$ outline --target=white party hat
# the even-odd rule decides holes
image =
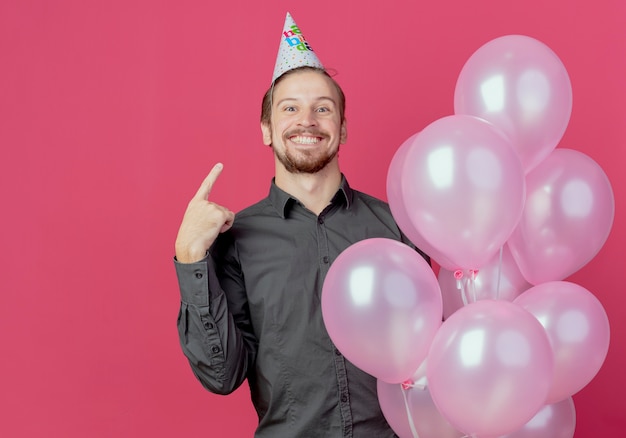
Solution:
[[[287,13],[282,33],[274,71],[272,79],[272,83],[280,76],[287,71],[300,67],[305,66],[324,68],[316,55],[290,14],[291,13]]]

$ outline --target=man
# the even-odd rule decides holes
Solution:
[[[256,437],[389,437],[394,435],[381,413],[376,392],[376,380],[347,361],[334,346],[324,327],[320,303],[322,284],[332,262],[347,246],[365,238],[382,237],[403,240],[386,203],[351,189],[340,170],[337,152],[348,136],[344,114],[345,100],[340,87],[323,69],[316,58],[297,66],[280,67],[264,99],[261,126],[263,142],[274,150],[275,174],[268,197],[234,216],[231,211],[208,200],[212,188],[222,169],[220,163],[213,168],[190,203],[182,221],[176,243],[176,266],[182,297],[178,325],[181,344],[195,374],[206,388],[215,393],[228,394],[248,379],[253,402],[259,417]],[[288,14],[285,29],[299,31]]]

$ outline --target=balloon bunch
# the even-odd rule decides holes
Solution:
[[[610,329],[606,312],[591,291],[564,279],[589,262],[605,244],[614,218],[614,199],[609,180],[598,164],[581,152],[556,147],[567,128],[573,103],[569,75],[556,54],[544,44],[528,36],[510,35],[491,40],[473,54],[462,69],[455,88],[454,115],[440,118],[406,140],[398,149],[388,170],[387,191],[391,211],[403,232],[441,267],[437,278],[426,262],[406,245],[385,239],[367,239],[346,249],[331,266],[322,291],[322,311],[328,332],[340,351],[356,365],[377,378],[380,407],[393,429],[403,438],[492,437],[525,438],[572,438],[576,424],[572,395],[589,383],[601,368],[608,350]]]

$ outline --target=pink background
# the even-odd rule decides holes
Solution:
[[[3,0],[0,4],[0,198],[2,202],[0,298],[0,436],[12,437],[251,436],[256,421],[245,387],[226,399],[206,392],[194,378],[177,344],[176,321],[179,297],[172,262],[174,237],[186,203],[215,161],[223,161],[226,168],[214,191],[214,199],[237,211],[266,194],[273,171],[272,152],[262,145],[258,122],[261,97],[270,80],[285,12],[290,11],[325,65],[337,69],[348,98],[349,140],[342,150],[343,169],[353,186],[384,198],[386,170],[394,152],[405,139],[438,118],[452,114],[455,82],[464,63],[479,46],[503,34],[525,34],[544,42],[560,56],[572,79],[574,100],[572,118],[560,146],[583,151],[599,163],[612,181],[616,202],[615,223],[607,243],[595,259],[569,279],[597,294],[609,316],[613,333],[607,361],[595,379],[574,398],[577,411],[577,437],[622,436],[625,426],[626,325],[624,283],[626,122],[626,3],[622,0],[466,0],[377,2],[321,0],[315,2],[111,0]]]

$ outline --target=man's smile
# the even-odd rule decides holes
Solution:
[[[296,135],[289,137],[289,140],[294,143],[304,145],[312,145],[317,144],[320,140],[321,142],[321,137],[313,136],[299,135]]]

